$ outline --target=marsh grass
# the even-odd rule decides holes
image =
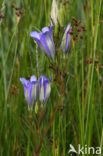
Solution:
[[[100,146],[103,148],[103,76],[103,12],[103,4],[102,0],[71,0],[65,5],[62,4],[66,1],[62,0],[62,2],[58,1],[59,6],[61,6],[65,9],[64,14],[61,20],[62,24],[63,31],[68,23],[72,23],[72,16],[76,17],[77,20],[81,20],[82,24],[86,27],[87,31],[83,35],[83,39],[78,39],[73,47],[72,52],[68,55],[66,71],[68,74],[66,81],[65,91],[61,99],[60,107],[56,113],[53,121],[43,142],[39,155],[42,156],[67,156],[70,148],[68,144],[72,144],[77,149],[78,144],[91,146],[95,147]],[[42,27],[50,25],[51,0],[36,0],[34,1],[30,0],[24,1],[0,0],[0,13],[4,14],[4,18],[0,20],[0,156],[5,156],[14,155],[25,156],[23,155],[32,156],[39,143],[39,136],[35,126],[35,122],[39,123],[39,117],[37,121],[35,110],[33,110],[32,115],[33,124],[31,124],[31,120],[24,97],[23,88],[18,78],[23,77],[29,78],[32,74],[38,75],[37,62],[38,61],[39,75],[45,74],[49,78],[53,72],[49,68],[50,63],[48,59],[39,48],[37,48],[30,36],[30,31],[37,30],[41,30]],[[59,96],[58,86],[56,82],[52,80],[52,90],[49,101],[46,105],[46,111],[41,127],[41,133],[43,135],[58,102]],[[16,10],[10,7],[13,4],[23,10],[23,13],[19,18],[16,14]],[[58,46],[60,42],[61,31],[55,35],[59,35],[55,41]],[[92,58],[92,63],[88,63],[86,62]],[[61,110],[63,103],[65,107]],[[62,54],[59,53],[61,56],[60,60],[62,60]],[[40,108],[40,102],[37,102],[37,103]],[[38,60],[36,54],[38,51]],[[63,61],[60,65],[61,69]],[[56,77],[53,74],[53,79]],[[103,155],[103,150],[101,155]]]

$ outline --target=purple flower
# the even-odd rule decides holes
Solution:
[[[50,95],[51,89],[51,85],[50,81],[52,78],[52,76],[50,80],[46,79],[48,78],[43,75],[39,78],[39,98],[42,104],[43,102],[46,103]]]
[[[55,47],[52,36],[52,32],[53,26],[50,26],[50,29],[47,27],[42,28],[42,32],[38,33],[37,31],[32,31],[30,34],[33,39],[37,42],[40,48],[48,57],[48,58],[53,59],[54,59],[55,53]]]
[[[38,91],[38,85],[37,78],[33,75],[32,77],[31,75],[30,81],[25,79],[26,78],[20,78],[20,80],[22,83],[24,87],[24,95],[28,105],[29,106],[33,107],[33,106],[36,102]]]
[[[61,46],[60,46],[63,53],[66,53],[70,51],[72,44],[71,40],[72,41],[70,34],[71,30],[71,26],[72,25],[68,24],[64,32],[63,38],[62,39]]]

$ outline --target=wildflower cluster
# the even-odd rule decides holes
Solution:
[[[59,93],[62,94],[64,90],[65,86],[64,80],[65,78],[66,73],[65,72],[65,65],[63,64],[64,69],[61,70],[58,64],[60,61],[58,62],[57,53],[53,38],[52,32],[53,28],[53,25],[49,26],[51,27],[44,27],[41,32],[34,31],[30,32],[30,35],[35,41],[38,45],[42,52],[47,56],[50,61],[50,65],[49,68],[51,68],[55,75],[55,79],[59,87]],[[46,103],[50,95],[51,89],[50,81],[47,77],[43,76],[40,77],[38,81],[36,77],[37,76],[31,76],[30,81],[29,81],[24,78],[20,78],[20,80],[24,86],[24,93],[28,106],[34,107],[32,106],[36,103],[38,92],[38,87],[39,89],[39,99],[41,103]],[[59,46],[63,55],[66,56],[66,54],[70,52],[72,47],[72,43],[73,39],[75,42],[79,36],[80,39],[84,38],[81,35],[82,32],[87,30],[86,29],[83,25],[82,26],[80,19],[79,21],[74,17],[72,18],[73,22],[73,26],[72,28],[70,24],[68,24],[65,30],[61,41]]]
[[[77,37],[82,38],[81,33],[87,29],[81,24],[81,21],[77,21],[73,16],[73,28],[70,23],[65,27],[64,33],[61,33],[63,35],[57,35],[58,33],[54,33],[57,34],[53,37],[53,23],[55,26],[55,31],[58,24],[60,26],[60,33],[63,27],[59,24],[58,8],[55,0],[53,0],[52,7],[51,16],[52,22],[51,20],[52,25],[49,27],[43,27],[41,31],[40,32],[34,31],[30,32],[30,35],[34,40],[43,53],[46,55],[50,62],[49,67],[49,69],[52,69],[54,80],[57,84],[58,88],[58,94],[59,98],[57,104],[53,113],[50,121],[46,128],[43,136],[41,138],[41,122],[42,122],[45,111],[44,107],[41,108],[44,108],[40,110],[41,115],[40,116],[40,122],[39,127],[36,125],[38,133],[39,133],[40,137],[40,143],[37,149],[35,150],[34,155],[35,156],[39,153],[42,145],[43,140],[47,133],[49,128],[50,128],[51,124],[54,119],[55,115],[58,110],[62,113],[66,105],[62,103],[64,99],[63,96],[65,91],[66,85],[66,77],[67,75],[66,70],[67,65],[66,58],[68,58],[67,54],[71,51],[73,42],[73,40],[76,41]],[[36,103],[38,95],[39,95],[39,99],[41,103],[47,103],[48,100],[50,96],[51,90],[51,85],[52,75],[50,79],[43,75],[37,80],[36,76],[34,75],[30,77],[30,80],[26,80],[25,78],[20,78],[20,80],[24,87],[24,95],[29,108],[32,109],[33,107]],[[52,39],[55,37],[55,39],[60,40],[56,45],[56,40]],[[54,13],[55,10],[55,15]]]
[[[39,99],[41,103],[46,103],[50,95],[51,89],[50,81],[53,78],[50,78],[50,80],[45,76],[43,74],[38,81],[35,75],[31,76],[30,81],[29,81],[24,78],[20,78],[20,80],[22,83],[24,87],[24,95],[27,102],[28,106],[33,107],[33,106],[36,102],[38,93],[38,87],[39,89]],[[55,61],[56,54],[55,49],[55,45],[53,40],[52,33],[53,26],[49,26],[51,27],[46,27],[42,28],[42,32],[33,31],[30,33],[31,37],[35,40],[40,48],[49,59],[51,62],[54,61]],[[71,30],[71,26],[72,25],[68,24],[64,32],[63,38],[62,39],[60,47],[63,54],[66,54],[69,50],[70,45],[71,47],[71,38],[70,34]],[[62,78],[60,78],[61,76],[58,75],[59,76],[59,80],[58,84],[59,83],[61,83]],[[62,72],[57,72],[60,73]]]
[[[45,102],[46,103],[49,97],[51,90],[50,81],[52,78],[50,78],[50,80],[45,77],[43,74],[39,79],[38,81],[35,75],[33,75],[32,77],[31,75],[30,81],[25,79],[26,78],[20,78],[20,80],[22,83],[24,87],[24,95],[28,105],[28,108],[32,108],[33,106],[36,102],[38,94],[38,87],[39,89],[39,98],[41,103]]]

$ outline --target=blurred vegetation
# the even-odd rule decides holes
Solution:
[[[63,98],[63,106],[60,107],[60,110],[64,107],[62,111],[58,111],[45,139],[43,143],[42,148],[39,154],[41,156],[67,156],[70,148],[68,144],[72,144],[76,149],[78,144],[91,146],[95,147],[99,146],[103,147],[103,71],[103,4],[102,0],[58,0],[58,7],[62,10],[60,11],[61,25],[62,25],[60,31],[58,26],[55,40],[55,27],[54,30],[54,38],[55,44],[59,47],[60,40],[62,39],[62,34],[68,23],[73,24],[72,16],[79,20],[80,20],[87,30],[83,35],[82,33],[83,39],[78,38],[72,51],[67,57],[67,69],[68,75],[66,79],[66,88]],[[4,17],[0,19],[0,156],[10,156],[14,155],[21,156],[25,155],[30,156],[34,154],[35,149],[39,143],[39,137],[36,130],[35,123],[36,114],[34,109],[33,114],[33,128],[36,136],[37,144],[35,145],[27,107],[24,97],[23,85],[20,82],[20,77],[24,77],[28,79],[31,75],[37,75],[36,62],[36,46],[33,40],[30,36],[30,32],[34,30],[41,31],[42,27],[51,25],[51,18],[50,17],[52,0],[20,0],[16,1],[10,0],[0,0],[0,14],[4,15]],[[58,99],[58,87],[55,81],[52,80],[52,90],[49,101],[46,106],[46,111],[42,125],[42,135],[56,106]],[[40,49],[38,49],[39,59],[39,72],[41,76],[43,74],[50,78],[52,72],[49,68],[50,62]],[[40,107],[40,102],[37,103]]]

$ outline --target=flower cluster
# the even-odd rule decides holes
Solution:
[[[54,59],[55,57],[55,47],[52,35],[52,32],[53,26],[50,26],[50,28],[48,27],[44,27],[42,30],[42,32],[33,31],[30,33],[31,37],[35,40],[40,48],[45,54],[49,59]],[[61,46],[61,50],[65,55],[68,51],[69,53],[69,50],[71,46],[72,42],[71,44],[71,38],[70,34],[71,30],[71,26],[72,25],[68,24],[64,32],[64,33],[61,43],[60,48]]]
[[[39,79],[38,81],[35,75],[33,75],[32,77],[31,75],[30,81],[25,79],[26,78],[20,78],[20,80],[24,87],[24,94],[26,101],[28,105],[28,106],[33,107],[33,106],[36,102],[38,94],[38,89],[39,91],[39,99],[41,103],[46,103],[50,95],[51,89],[51,84],[50,80],[53,78],[51,77],[49,81],[49,78],[48,80],[46,76],[42,75]]]
[[[53,78],[47,79],[43,74],[38,81],[35,75],[33,75],[32,77],[31,75],[30,81],[25,79],[26,78],[20,78],[20,80],[22,83],[24,87],[24,95],[28,105],[29,106],[32,108],[35,103],[36,103],[38,94],[39,92],[39,99],[41,103],[46,103],[50,95],[51,89],[51,84],[50,80]],[[56,55],[55,49],[55,45],[53,40],[52,33],[53,26],[51,26],[49,27],[51,28],[47,27],[42,28],[42,32],[33,31],[30,33],[31,37],[35,40],[40,48],[44,53],[50,60],[54,60]],[[70,34],[71,30],[71,26],[72,25],[68,24],[64,32],[64,34],[61,43],[60,47],[63,54],[67,54],[65,53],[69,52],[71,45],[71,38]]]

